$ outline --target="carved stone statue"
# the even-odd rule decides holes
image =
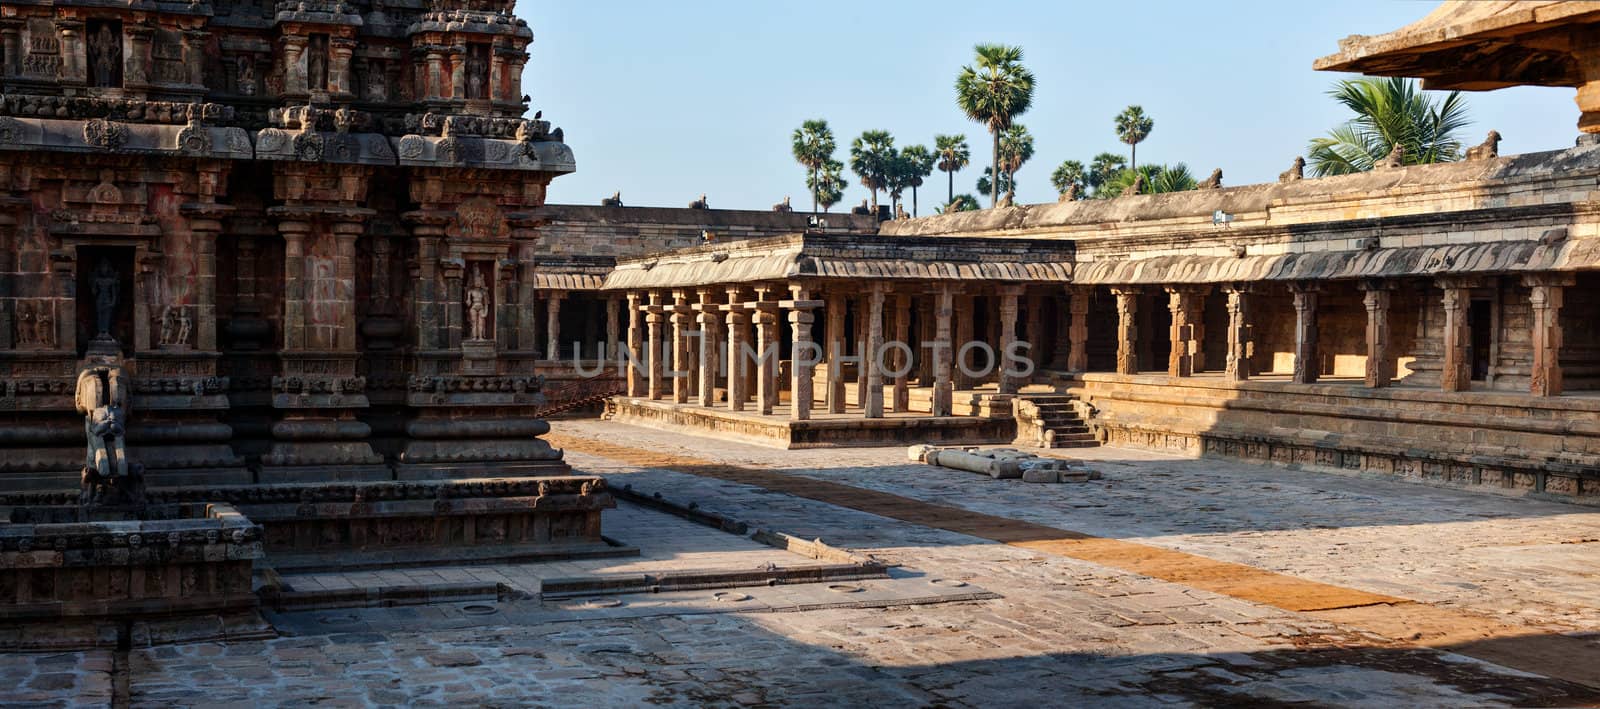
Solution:
[[[160,319],[158,344],[162,346],[167,346],[175,344],[174,340],[177,328],[176,316],[174,310],[170,305],[163,308]]]
[[[1280,174],[1279,179],[1279,183],[1285,183],[1302,180],[1304,175],[1305,159],[1301,156],[1297,156],[1290,169]]]
[[[607,207],[621,207],[625,205],[622,203],[620,189],[611,196],[602,200],[601,205]]]
[[[485,62],[479,57],[475,55],[469,57],[467,64],[468,84],[468,98],[477,99],[485,98],[484,91],[486,68]]]
[[[369,63],[369,67],[366,74],[366,96],[369,101],[378,102],[388,101],[388,94],[385,64],[381,61],[374,60]]]
[[[466,292],[466,307],[468,312],[469,334],[468,339],[478,341],[488,340],[488,293],[481,271],[474,270],[469,287]]]
[[[121,64],[122,40],[118,33],[113,31],[110,24],[101,24],[89,42],[89,58],[95,86],[102,87],[114,87],[118,84],[117,79]]]
[[[237,59],[237,89],[239,94],[245,96],[254,96],[256,92],[256,80],[254,63],[251,57],[242,56]]]
[[[1223,173],[1221,168],[1216,168],[1210,176],[1205,180],[1197,184],[1196,189],[1220,189],[1222,186]]]
[[[1467,150],[1465,157],[1466,161],[1486,160],[1498,157],[1498,145],[1502,138],[1497,130],[1490,130],[1484,142]]]
[[[36,343],[41,347],[48,348],[53,346],[55,342],[55,327],[50,305],[47,301],[38,304],[35,320]]]
[[[690,209],[704,210],[709,209],[708,202],[706,194],[702,194],[700,198],[691,202],[688,207]]]
[[[92,365],[81,370],[78,376],[75,395],[76,410],[85,417],[86,451],[82,476],[81,503],[85,505],[143,505],[142,482],[138,466],[130,464],[126,457],[124,440],[127,394],[120,367],[112,365]]]
[[[91,290],[94,300],[96,323],[96,336],[110,338],[110,332],[118,300],[120,287],[120,279],[109,259],[101,258],[91,279]]]
[[[1375,165],[1375,169],[1393,169],[1403,167],[1406,152],[1404,144],[1396,142],[1389,154]]]
[[[192,321],[189,315],[188,308],[179,307],[178,310],[176,344],[181,345],[187,345],[190,341],[190,337],[192,329]]]
[[[16,345],[20,347],[33,344],[36,333],[32,306],[24,301],[17,301]]]
[[[774,204],[772,210],[777,213],[790,213],[793,211],[790,197],[786,196],[782,202]]]

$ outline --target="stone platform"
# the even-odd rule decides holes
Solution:
[[[750,411],[740,412],[631,397],[614,397],[608,402],[606,418],[619,422],[665,430],[727,438],[772,447],[790,449],[903,445],[912,443],[961,444],[1010,443],[1015,437],[1015,423],[1010,417],[977,417],[965,416],[931,417],[924,413],[886,413],[883,418],[868,419],[854,406],[841,415],[814,411],[808,421],[791,421],[787,404],[779,404],[769,416]]]

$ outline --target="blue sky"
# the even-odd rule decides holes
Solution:
[[[669,2],[518,2],[536,37],[523,85],[538,109],[563,128],[580,170],[552,183],[550,202],[592,204],[619,189],[630,206],[683,206],[704,192],[713,208],[766,209],[787,195],[808,209],[802,171],[789,154],[790,133],[806,118],[826,118],[840,140],[839,160],[846,161],[849,140],[867,129],[888,129],[900,144],[931,143],[935,133],[966,133],[978,166],[956,174],[956,192],[969,192],[989,158],[988,135],[954,106],[952,81],[976,42],[1020,44],[1039,81],[1034,106],[1021,120],[1036,137],[1036,157],[1019,172],[1019,203],[1055,201],[1047,176],[1061,161],[1128,149],[1115,139],[1111,119],[1127,104],[1142,104],[1156,128],[1139,149],[1139,162],[1185,162],[1199,178],[1221,166],[1228,186],[1270,181],[1304,151],[1306,143],[1348,117],[1325,93],[1339,75],[1311,71],[1313,59],[1333,52],[1341,36],[1383,33],[1424,16],[1436,3],[1411,0],[1090,3],[1054,2],[961,3],[925,0],[775,2],[722,0]],[[1493,127],[1504,135],[1503,154],[1570,147],[1577,134],[1573,89],[1520,88],[1469,95],[1471,144]],[[923,214],[944,200],[944,173],[936,173],[922,193]],[[861,202],[867,191],[853,183],[842,206]]]

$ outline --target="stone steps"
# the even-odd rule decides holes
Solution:
[[[1026,394],[1021,396],[1036,407],[1043,422],[1043,428],[1051,434],[1052,448],[1073,448],[1096,447],[1100,442],[1073,406],[1074,397],[1070,395],[1048,394]]]

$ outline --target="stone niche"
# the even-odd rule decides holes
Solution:
[[[272,634],[256,612],[259,603],[251,588],[255,561],[262,556],[262,530],[229,504],[186,503],[153,505],[136,514],[103,509],[87,515],[75,504],[0,505],[0,649],[36,649],[115,645],[118,625],[135,620],[145,642],[154,634],[172,639],[199,640],[259,636]],[[29,632],[28,627],[47,623],[60,631],[48,633]],[[180,627],[168,621],[180,615],[190,619]]]

